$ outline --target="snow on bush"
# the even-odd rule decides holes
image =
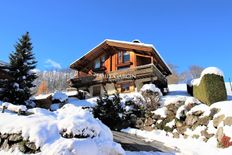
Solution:
[[[202,79],[204,75],[211,74],[212,74],[224,77],[224,74],[223,73],[219,68],[215,67],[209,67],[205,69],[204,69],[201,74],[201,77],[197,79],[194,79],[192,82],[193,85],[199,85],[201,81],[201,79]]]
[[[162,96],[162,94],[159,88],[158,88],[153,84],[147,84],[143,85],[143,86],[140,91],[143,92],[147,91],[151,91],[155,93],[159,93],[160,96]]]
[[[35,114],[27,116],[19,116],[14,114],[6,113],[0,113],[0,133],[3,134],[5,133],[10,134],[17,133],[21,134],[24,140],[28,140],[35,143],[36,148],[40,148],[42,154],[78,154],[93,155],[124,154],[124,152],[120,145],[114,142],[112,134],[108,127],[101,123],[101,121],[93,118],[93,115],[88,111],[70,104],[66,104],[60,109],[55,112],[51,112],[47,110],[39,108],[30,109],[29,111]],[[63,134],[69,134],[69,138],[64,138]]]

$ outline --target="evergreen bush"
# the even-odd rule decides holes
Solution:
[[[139,118],[143,118],[144,121],[145,114],[145,110],[142,105],[136,104],[130,100],[131,101],[126,101],[124,105],[121,103],[121,99],[119,95],[120,94],[114,94],[112,98],[107,95],[104,97],[99,98],[97,101],[97,106],[94,107],[93,110],[94,117],[98,118],[111,129],[114,130],[120,130],[124,128],[131,127],[135,127],[138,123]]]
[[[227,100],[227,96],[224,79],[223,77],[218,75],[212,74],[207,74],[202,77],[202,78],[199,85],[194,85],[193,88],[193,96],[200,100],[202,102],[208,105],[210,105],[216,102]]]

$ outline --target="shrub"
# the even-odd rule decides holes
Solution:
[[[118,130],[119,129],[118,126],[123,120],[123,115],[122,117],[123,110],[122,106],[120,104],[120,98],[118,94],[116,95],[114,95],[114,96],[111,100],[107,94],[107,96],[102,98],[100,97],[97,101],[97,106],[94,107],[93,110],[94,117],[98,118],[105,124],[109,127],[114,130]]]
[[[98,118],[105,124],[110,128],[113,130],[120,130],[124,128],[131,127],[138,127],[139,121],[144,120],[145,114],[145,109],[142,104],[137,104],[131,100],[127,101],[123,104],[121,103],[121,99],[118,94],[114,94],[112,98],[107,95],[104,97],[98,99],[97,102],[97,106],[94,107],[93,110],[94,117]]]
[[[159,88],[158,88],[153,84],[145,84],[141,89],[141,91],[140,89],[142,95],[144,98],[145,99],[147,108],[152,109],[150,110],[155,110],[160,106],[159,102],[162,95],[162,94]]]
[[[198,98],[200,101],[206,104],[210,105],[213,103],[220,101],[226,100],[227,98],[226,90],[224,80],[225,79],[221,76],[213,74],[207,74],[202,77],[199,85],[194,85],[193,89],[193,93],[194,97]]]

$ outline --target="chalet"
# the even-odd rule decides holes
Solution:
[[[121,93],[132,92],[141,89],[142,85],[148,83],[154,83],[158,87],[164,92],[168,91],[167,81],[166,77],[172,74],[170,69],[153,45],[141,43],[140,41],[136,40],[132,42],[127,42],[107,39],[95,47],[82,57],[71,64],[69,68],[76,70],[76,76],[70,80],[70,86],[78,89],[87,90],[91,96],[100,96],[104,94],[104,93],[111,94],[118,92]]]

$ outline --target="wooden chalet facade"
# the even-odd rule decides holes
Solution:
[[[71,64],[69,68],[76,70],[76,74],[74,78],[70,80],[70,86],[78,89],[85,90],[89,92],[91,96],[99,96],[105,93],[112,94],[117,92],[122,93],[130,92],[140,90],[143,84],[150,83],[154,83],[158,87],[164,92],[168,90],[167,81],[166,76],[171,75],[171,71],[167,64],[166,64],[153,45],[141,43],[138,41],[128,42],[112,40],[106,40],[91,50],[85,55]]]

